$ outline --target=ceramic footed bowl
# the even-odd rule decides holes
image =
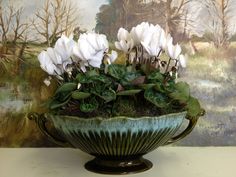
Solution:
[[[144,155],[162,145],[169,144],[181,139],[191,132],[197,122],[197,118],[189,120],[189,125],[183,132],[178,135],[174,136],[179,129],[186,116],[186,112],[180,112],[182,113],[177,113],[154,117],[142,117],[138,118],[126,117],[117,117],[106,119],[98,117],[87,119],[77,117],[60,115],[44,114],[40,115],[35,113],[29,115],[29,118],[35,120],[41,131],[53,141],[62,146],[68,146],[68,144],[96,157],[95,159],[86,163],[85,168],[94,172],[108,174],[123,174],[134,173],[144,171],[152,167],[152,163],[142,157]],[[57,131],[58,135],[56,136],[52,135],[46,126],[47,122],[51,123]],[[59,134],[62,138],[56,138]]]

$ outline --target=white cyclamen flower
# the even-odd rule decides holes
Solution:
[[[57,60],[60,60],[60,58],[57,54],[52,48],[48,48],[47,51],[43,51],[38,55],[38,59],[40,63],[41,68],[50,75],[60,75],[64,73],[64,71],[62,65],[58,65],[57,62]]]
[[[134,45],[139,45],[143,39],[144,39],[147,34],[148,36],[148,31],[150,27],[149,23],[147,22],[142,22],[141,24],[137,25],[137,26],[132,28],[130,32],[132,38],[134,42]]]
[[[172,42],[173,44],[173,39],[170,34],[166,34],[164,30],[165,29],[161,29],[160,34],[160,39],[159,37],[160,45],[163,51],[164,49],[164,52],[167,48],[167,43],[170,41],[172,41],[171,44]]]
[[[56,41],[55,46],[54,48],[56,52],[60,55],[61,59],[61,60],[60,64],[64,64],[62,63],[66,62],[71,64],[72,62],[71,58],[73,50],[74,47],[76,43],[73,39],[73,35],[71,35],[68,37],[67,37],[64,35],[63,35]]]
[[[173,45],[172,40],[170,40],[169,42],[168,40],[167,47],[167,52],[168,56],[172,59],[177,59],[181,53],[181,46],[180,48],[179,44]]]
[[[149,55],[154,56],[158,56],[161,50],[165,50],[166,42],[167,40],[165,32],[159,25],[154,26],[153,24],[149,24],[148,22],[144,22],[134,27],[133,27],[130,33],[132,37],[135,44],[135,45],[139,45],[141,43],[144,48],[145,48]]]
[[[107,54],[108,58],[107,57],[108,64],[111,64],[112,63],[117,59],[118,55],[116,51],[112,50],[111,53],[112,54]]]
[[[162,29],[159,25],[153,26],[152,23],[147,31],[147,32],[146,36],[142,39],[141,43],[144,48],[145,48],[149,55],[154,56],[158,56],[160,54],[161,48],[161,43],[160,41],[162,37],[161,34],[162,36]]]
[[[83,64],[84,62],[84,66],[86,66],[88,64],[92,66],[93,67],[100,68],[104,55],[104,53],[108,51],[109,48],[108,43],[106,36],[102,34],[90,33],[84,33],[86,34],[81,34],[79,39],[77,45],[74,46],[73,50],[73,54],[80,59]]]
[[[125,53],[129,53],[132,49],[134,45],[134,42],[132,38],[131,37],[130,33],[126,30],[124,28],[120,28],[117,35],[118,41],[119,42],[115,42],[115,45],[118,50],[121,50],[125,52]]]
[[[181,54],[179,57],[179,61],[178,59],[179,64],[182,68],[186,68],[187,65],[186,58],[185,56]]]

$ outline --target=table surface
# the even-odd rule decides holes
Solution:
[[[123,176],[144,177],[218,177],[236,177],[236,147],[162,147],[144,156],[153,162],[153,167],[148,171],[131,175],[125,175]],[[86,170],[83,168],[84,163],[93,158],[93,157],[82,152],[80,150],[67,148],[0,148],[0,177],[99,177],[103,176],[108,177],[113,175],[102,175],[93,173]]]

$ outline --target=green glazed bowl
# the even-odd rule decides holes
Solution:
[[[95,159],[86,163],[85,168],[94,172],[108,174],[123,174],[134,173],[144,171],[152,167],[152,163],[142,157],[144,155],[162,145],[173,143],[184,137],[191,132],[197,122],[197,118],[189,120],[189,125],[183,132],[176,136],[174,136],[179,129],[186,116],[186,112],[180,112],[182,113],[177,113],[154,117],[142,117],[138,118],[126,117],[115,117],[107,119],[99,117],[88,119],[70,116],[46,114],[41,115],[34,113],[29,115],[29,119],[34,119],[42,132],[46,135],[53,141],[60,145],[65,146],[69,145],[75,148],[78,148],[87,153],[95,156]],[[57,132],[61,137],[60,139],[50,133],[46,126],[47,122],[51,123],[57,131]]]

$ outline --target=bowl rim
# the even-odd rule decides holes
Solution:
[[[89,118],[84,118],[76,116],[61,115],[57,115],[50,113],[43,113],[44,117],[57,117],[61,119],[65,119],[76,120],[87,122],[94,121],[109,121],[122,120],[126,120],[135,121],[142,120],[159,119],[165,119],[166,117],[171,118],[176,118],[176,116],[182,116],[183,114],[183,118],[185,118],[187,114],[187,111],[181,111],[181,112],[165,114],[164,115],[152,116],[144,116],[136,117],[120,116],[116,116],[108,118],[98,117],[100,116]]]

